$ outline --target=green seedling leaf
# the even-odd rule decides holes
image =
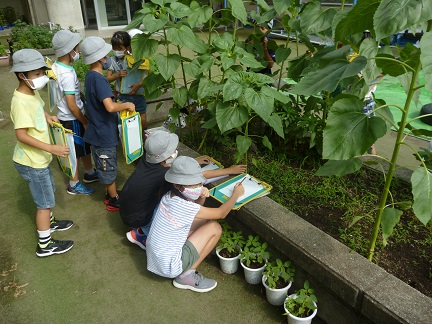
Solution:
[[[284,138],[283,126],[282,125],[282,120],[279,115],[275,114],[272,114],[267,121],[269,126],[272,127],[275,132],[282,138]]]
[[[423,71],[425,78],[425,86],[426,90],[432,92],[432,51],[430,50],[432,47],[432,33],[431,31],[429,32],[425,32],[420,41],[421,55],[420,55],[422,66]]]
[[[367,161],[363,161],[362,163],[366,165],[372,165],[370,166],[375,165],[381,164],[380,163],[376,161],[369,160]]]
[[[222,134],[223,133],[231,129],[239,127],[243,125],[247,121],[249,114],[247,108],[242,106],[231,106],[230,102],[223,102],[225,103],[218,102],[216,106],[216,116],[217,124]]]
[[[246,86],[244,83],[240,74],[237,73],[232,75],[231,76],[226,82],[223,88],[223,97],[224,101],[228,101],[237,99],[241,96]]]
[[[348,160],[361,155],[379,138],[385,134],[387,129],[384,121],[379,117],[375,116],[370,118],[363,113],[363,101],[357,98],[344,98],[335,102],[331,108],[323,135],[323,158],[333,160]]]
[[[337,25],[335,31],[335,41],[342,41],[349,38],[350,36],[358,33],[362,33],[366,29],[373,30],[373,19],[375,12],[380,4],[381,0],[359,0],[355,6],[347,13],[346,17],[341,19]]]
[[[303,33],[308,34],[312,34],[321,32],[326,30],[330,28],[333,18],[337,11],[333,8],[323,10],[319,1],[314,1],[306,4],[300,16],[300,25]]]
[[[272,145],[267,136],[264,136],[262,140],[262,144],[270,150],[272,150]]]
[[[330,176],[332,175],[341,176],[352,173],[359,170],[362,165],[362,161],[357,158],[353,158],[348,160],[329,160],[321,167],[318,170],[315,174],[317,176]]]
[[[291,53],[291,49],[290,48],[286,48],[282,46],[280,46],[276,49],[275,53],[276,61],[277,64],[281,64],[282,62],[286,61]]]
[[[174,74],[180,64],[180,56],[176,54],[171,54],[167,56],[164,55],[160,53],[158,53],[155,57],[155,61],[158,69],[165,80],[169,80]]]
[[[432,132],[431,130],[423,129],[412,129],[411,131],[413,135],[418,136],[423,136],[432,137]]]
[[[351,228],[353,226],[359,221],[366,216],[364,215],[362,216],[355,216],[351,222],[349,223],[348,227]]]
[[[382,233],[385,240],[386,242],[391,235],[392,235],[394,227],[397,225],[400,220],[400,216],[404,213],[403,212],[399,210],[394,208],[386,207],[383,212],[382,215],[381,221]]]
[[[412,189],[413,197],[414,197],[413,210],[417,218],[425,225],[431,220],[432,214],[432,176],[431,172],[420,166],[411,176]]]
[[[290,92],[295,94],[304,95],[312,95],[322,91],[326,91],[333,92],[341,80],[348,77],[356,75],[366,66],[366,58],[362,56],[359,56],[350,63],[345,59],[330,60],[328,64],[316,71],[312,71],[303,77],[300,81]]]
[[[397,202],[396,205],[400,207],[400,209],[404,210],[408,210],[408,209],[412,208],[412,201],[400,201],[402,202]]]
[[[432,1],[428,0],[381,0],[374,16],[373,17],[376,34],[376,38],[381,39],[413,26],[431,19],[432,15]]]

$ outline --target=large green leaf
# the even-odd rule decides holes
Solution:
[[[432,16],[432,1],[428,0],[381,0],[374,17],[374,23],[377,40],[391,35],[429,20]]]
[[[179,88],[175,88],[172,90],[173,100],[181,107],[185,106],[188,96],[188,91],[186,87],[183,86]]]
[[[347,13],[346,17],[341,19],[336,28],[335,33],[335,41],[342,41],[349,38],[352,35],[363,32],[365,30],[373,30],[373,18],[376,11],[381,0],[359,0],[355,6]]]
[[[277,14],[281,15],[285,13],[292,4],[293,1],[291,0],[273,0],[274,7],[277,13]]]
[[[383,211],[381,220],[382,232],[384,239],[385,243],[392,234],[395,226],[399,223],[400,219],[400,217],[403,213],[402,211],[394,208],[386,207]]]
[[[205,76],[206,77],[201,77],[199,81],[198,92],[198,99],[201,99],[214,95],[222,86],[209,79],[209,78]]]
[[[333,18],[337,11],[333,8],[323,10],[319,1],[314,1],[306,4],[303,10],[300,15],[300,25],[303,33],[308,34],[312,34],[321,32],[326,30],[331,27],[332,22]]]
[[[316,71],[312,71],[303,77],[300,81],[290,92],[301,95],[312,95],[324,90],[325,91],[333,92],[341,80],[348,77],[356,75],[364,68],[367,62],[365,57],[359,56],[350,63],[345,59],[338,59],[330,62],[326,65]]]
[[[231,12],[233,16],[240,20],[243,24],[247,24],[247,14],[246,9],[242,0],[228,0],[229,3],[231,8]]]
[[[346,17],[349,11],[347,10],[341,10],[337,12],[333,18],[332,25],[332,39],[336,39],[335,38],[336,29],[340,21]]]
[[[181,47],[186,46],[189,48],[193,48],[193,44],[195,43],[195,35],[190,27],[183,25],[178,28],[177,28],[177,24],[176,26],[168,29],[167,32],[167,40],[172,43]]]
[[[158,53],[155,57],[155,61],[158,69],[163,77],[167,80],[172,77],[179,66],[180,64],[180,56],[176,54],[171,54],[168,56],[166,56],[160,53]]]
[[[216,116],[217,124],[222,134],[223,133],[231,129],[239,127],[245,123],[248,119],[249,115],[247,108],[242,106],[233,106],[228,102],[223,103],[219,101],[216,105]]]
[[[191,63],[184,64],[184,69],[186,74],[194,78],[198,77],[198,76],[201,72],[200,67],[201,67],[197,60],[196,59],[190,62]]]
[[[358,171],[362,165],[362,161],[358,158],[354,158],[346,160],[330,160],[326,162],[323,166],[321,166],[315,174],[317,176],[334,176],[332,175],[341,176]]]
[[[170,3],[170,8],[168,11],[170,14],[176,18],[182,18],[190,15],[193,11],[186,5],[185,5],[178,1],[177,1]]]
[[[197,25],[206,23],[210,18],[212,16],[213,12],[212,8],[209,6],[203,6],[197,2],[196,1],[192,1],[190,7],[193,10],[191,14],[187,18],[189,23],[192,28],[195,28]]]
[[[262,139],[262,144],[270,150],[272,150],[272,145],[267,136],[264,136]]]
[[[245,86],[239,74],[233,74],[226,82],[223,88],[223,98],[224,102],[237,99],[241,96],[244,90]]]
[[[282,138],[284,138],[284,134],[283,129],[282,120],[280,116],[276,114],[272,114],[268,120],[268,125],[273,128],[274,131]]]
[[[425,78],[425,83],[426,81],[425,87],[428,91],[432,92],[432,50],[431,52],[432,46],[432,32],[430,31],[425,33],[424,34],[421,39],[420,43],[421,53],[421,60],[423,71]]]
[[[152,57],[156,52],[158,47],[158,43],[157,40],[149,38],[149,36],[144,34],[138,34],[133,37],[131,42],[132,48],[132,53],[133,51],[135,57],[143,58]]]
[[[283,103],[288,103],[289,99],[289,98],[286,94],[282,92],[277,90],[276,88],[268,86],[263,86],[265,87],[262,87],[261,91],[269,96],[273,97],[274,99]]]
[[[207,52],[208,50],[208,45],[196,34],[194,34],[195,40],[194,38],[194,43],[191,44],[193,47],[189,49],[193,49],[196,53],[203,54]]]
[[[169,21],[167,16],[163,15],[162,14],[159,18],[155,18],[155,16],[150,14],[146,15],[145,15],[142,22],[145,28],[148,32],[153,33],[158,31],[163,28],[164,25]]]
[[[246,153],[252,143],[252,141],[249,137],[241,135],[239,135],[236,137],[236,141],[239,155],[241,156]]]
[[[146,88],[149,92],[153,92],[154,91],[165,82],[165,80],[161,74],[157,73],[150,73],[145,79],[144,77],[143,84],[144,88]]]
[[[274,109],[274,101],[273,97],[265,93],[261,92],[256,92],[251,88],[247,88],[244,93],[244,95],[246,102],[263,120],[267,122]]]
[[[380,118],[375,116],[370,118],[363,112],[363,101],[357,98],[344,98],[335,102],[331,108],[327,119],[327,123],[323,135],[323,158],[333,160],[347,160],[363,154],[375,141],[386,133],[386,123]]]
[[[275,53],[276,61],[277,64],[281,64],[282,62],[286,61],[291,53],[291,49],[290,48],[286,48],[282,46],[280,46],[276,49]]]
[[[221,65],[224,70],[230,69],[229,68],[233,65],[234,65],[236,61],[236,56],[231,54],[227,52],[222,52],[220,56]]]
[[[288,73],[287,76],[297,82],[299,82],[302,76],[304,69],[308,67],[310,62],[310,58],[306,55],[304,55],[293,59],[289,61],[288,69]]]
[[[362,75],[365,80],[366,84],[370,84],[376,77],[381,71],[376,67],[376,62],[374,59],[378,52],[378,44],[371,38],[367,38],[361,43],[359,53],[368,59],[366,66],[362,71]]]
[[[417,218],[425,225],[431,220],[432,214],[432,175],[429,171],[422,167],[420,167],[413,173],[411,177],[412,188],[413,198],[414,196],[413,210]]]

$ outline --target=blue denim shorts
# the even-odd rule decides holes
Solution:
[[[147,106],[146,101],[143,95],[133,95],[123,94],[119,94],[119,97],[120,101],[125,102],[130,102],[134,103],[135,107],[135,110],[141,114],[146,112],[146,108]]]
[[[55,186],[52,174],[49,166],[45,168],[34,168],[20,164],[14,162],[14,166],[24,179],[29,183],[29,187],[34,201],[38,209],[47,209],[55,207],[55,196],[54,198]]]
[[[116,147],[109,147],[107,148],[103,147],[91,146],[92,154],[96,169],[98,171],[99,181],[102,184],[110,184],[114,183],[117,175],[117,166]]]

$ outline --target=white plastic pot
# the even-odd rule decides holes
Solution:
[[[231,274],[235,273],[238,269],[240,254],[235,257],[231,258],[226,258],[221,256],[219,253],[222,250],[217,248],[216,253],[220,262],[220,266],[222,271],[227,274]]]
[[[309,324],[311,323],[313,318],[316,316],[317,312],[317,307],[310,316],[306,317],[297,317],[293,315],[288,312],[285,305],[286,305],[285,300],[284,302],[284,307],[285,311],[287,314],[287,322],[290,324]],[[286,299],[286,300],[290,298],[294,298],[298,295],[294,294],[290,294]],[[316,308],[317,306],[315,302],[314,301],[313,303]]]
[[[276,306],[280,306],[283,305],[287,297],[288,291],[292,284],[291,280],[287,285],[286,287],[278,289],[269,288],[266,282],[267,278],[267,275],[263,275],[265,276],[262,276],[262,283],[264,286],[266,290],[266,295],[267,301],[271,304]]]
[[[262,274],[266,265],[265,263],[261,268],[256,269],[248,268],[244,263],[240,261],[240,263],[244,270],[245,280],[250,284],[258,284],[261,282],[262,278]]]

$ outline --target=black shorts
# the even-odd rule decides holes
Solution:
[[[89,155],[91,152],[90,148],[90,144],[86,143],[83,138],[84,136],[85,131],[84,127],[80,121],[78,120],[64,121],[60,121],[64,128],[72,130],[74,133],[74,139],[76,155],[77,158],[83,157]]]

